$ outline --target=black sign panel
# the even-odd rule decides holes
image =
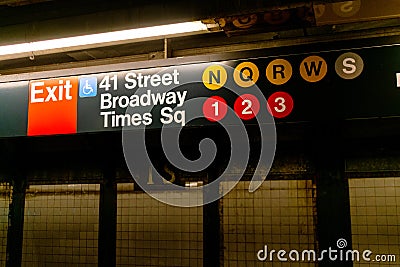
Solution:
[[[134,129],[143,127],[154,128],[169,126],[212,125],[224,119],[227,109],[231,108],[244,123],[255,123],[255,116],[259,113],[267,112],[275,118],[275,122],[286,122],[320,120],[337,120],[359,118],[400,116],[400,63],[400,48],[396,45],[383,46],[269,56],[157,68],[137,69],[106,73],[89,73],[84,75],[7,83],[0,83],[0,136],[46,135],[119,130],[124,126],[129,126]],[[202,118],[191,121],[187,119],[193,113],[201,114]],[[192,105],[190,100],[201,98],[201,105]]]

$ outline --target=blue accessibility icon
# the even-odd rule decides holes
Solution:
[[[95,97],[97,94],[97,77],[84,77],[79,79],[79,97]]]

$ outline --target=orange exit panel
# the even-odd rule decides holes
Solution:
[[[78,78],[74,77],[70,77],[68,78],[62,78],[45,80],[31,81],[29,85],[28,127],[27,134],[29,136],[65,134],[77,133],[77,109],[78,87]]]

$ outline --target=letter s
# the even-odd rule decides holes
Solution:
[[[353,1],[347,1],[347,2],[342,4],[340,8],[340,10],[344,13],[348,13],[352,11],[353,11]]]
[[[135,73],[128,73],[127,75],[126,73],[125,79],[126,83],[125,84],[125,88],[128,89],[133,89],[137,86],[136,75]]]
[[[144,113],[143,116],[143,124],[147,126],[152,124],[152,114],[150,113]]]
[[[343,68],[343,72],[346,74],[352,74],[356,72],[357,70],[357,68],[355,64],[356,62],[356,60],[352,58],[345,58],[343,61],[343,66],[346,68]]]
[[[166,124],[170,124],[173,120],[173,115],[171,115],[172,110],[173,112],[172,108],[168,107],[165,107],[161,109],[161,116],[165,117],[164,118],[160,118],[161,123]]]

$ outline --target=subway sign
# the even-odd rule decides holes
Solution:
[[[186,64],[167,67],[122,70],[113,72],[89,73],[81,75],[9,82],[0,82],[0,137],[19,136],[37,136],[120,130],[124,127],[139,128],[160,128],[164,126],[212,126],[224,119],[228,109],[233,110],[237,117],[245,124],[257,123],[255,119],[258,113],[267,112],[274,117],[276,123],[322,120],[338,120],[377,117],[400,116],[400,56],[400,47],[396,45],[372,47],[278,55],[214,62]],[[188,114],[195,112],[202,115],[199,119],[188,121]],[[190,99],[202,98],[201,105],[191,106]],[[254,92],[261,91],[263,98]],[[235,94],[229,89],[235,87]],[[131,111],[128,115],[126,109]]]

